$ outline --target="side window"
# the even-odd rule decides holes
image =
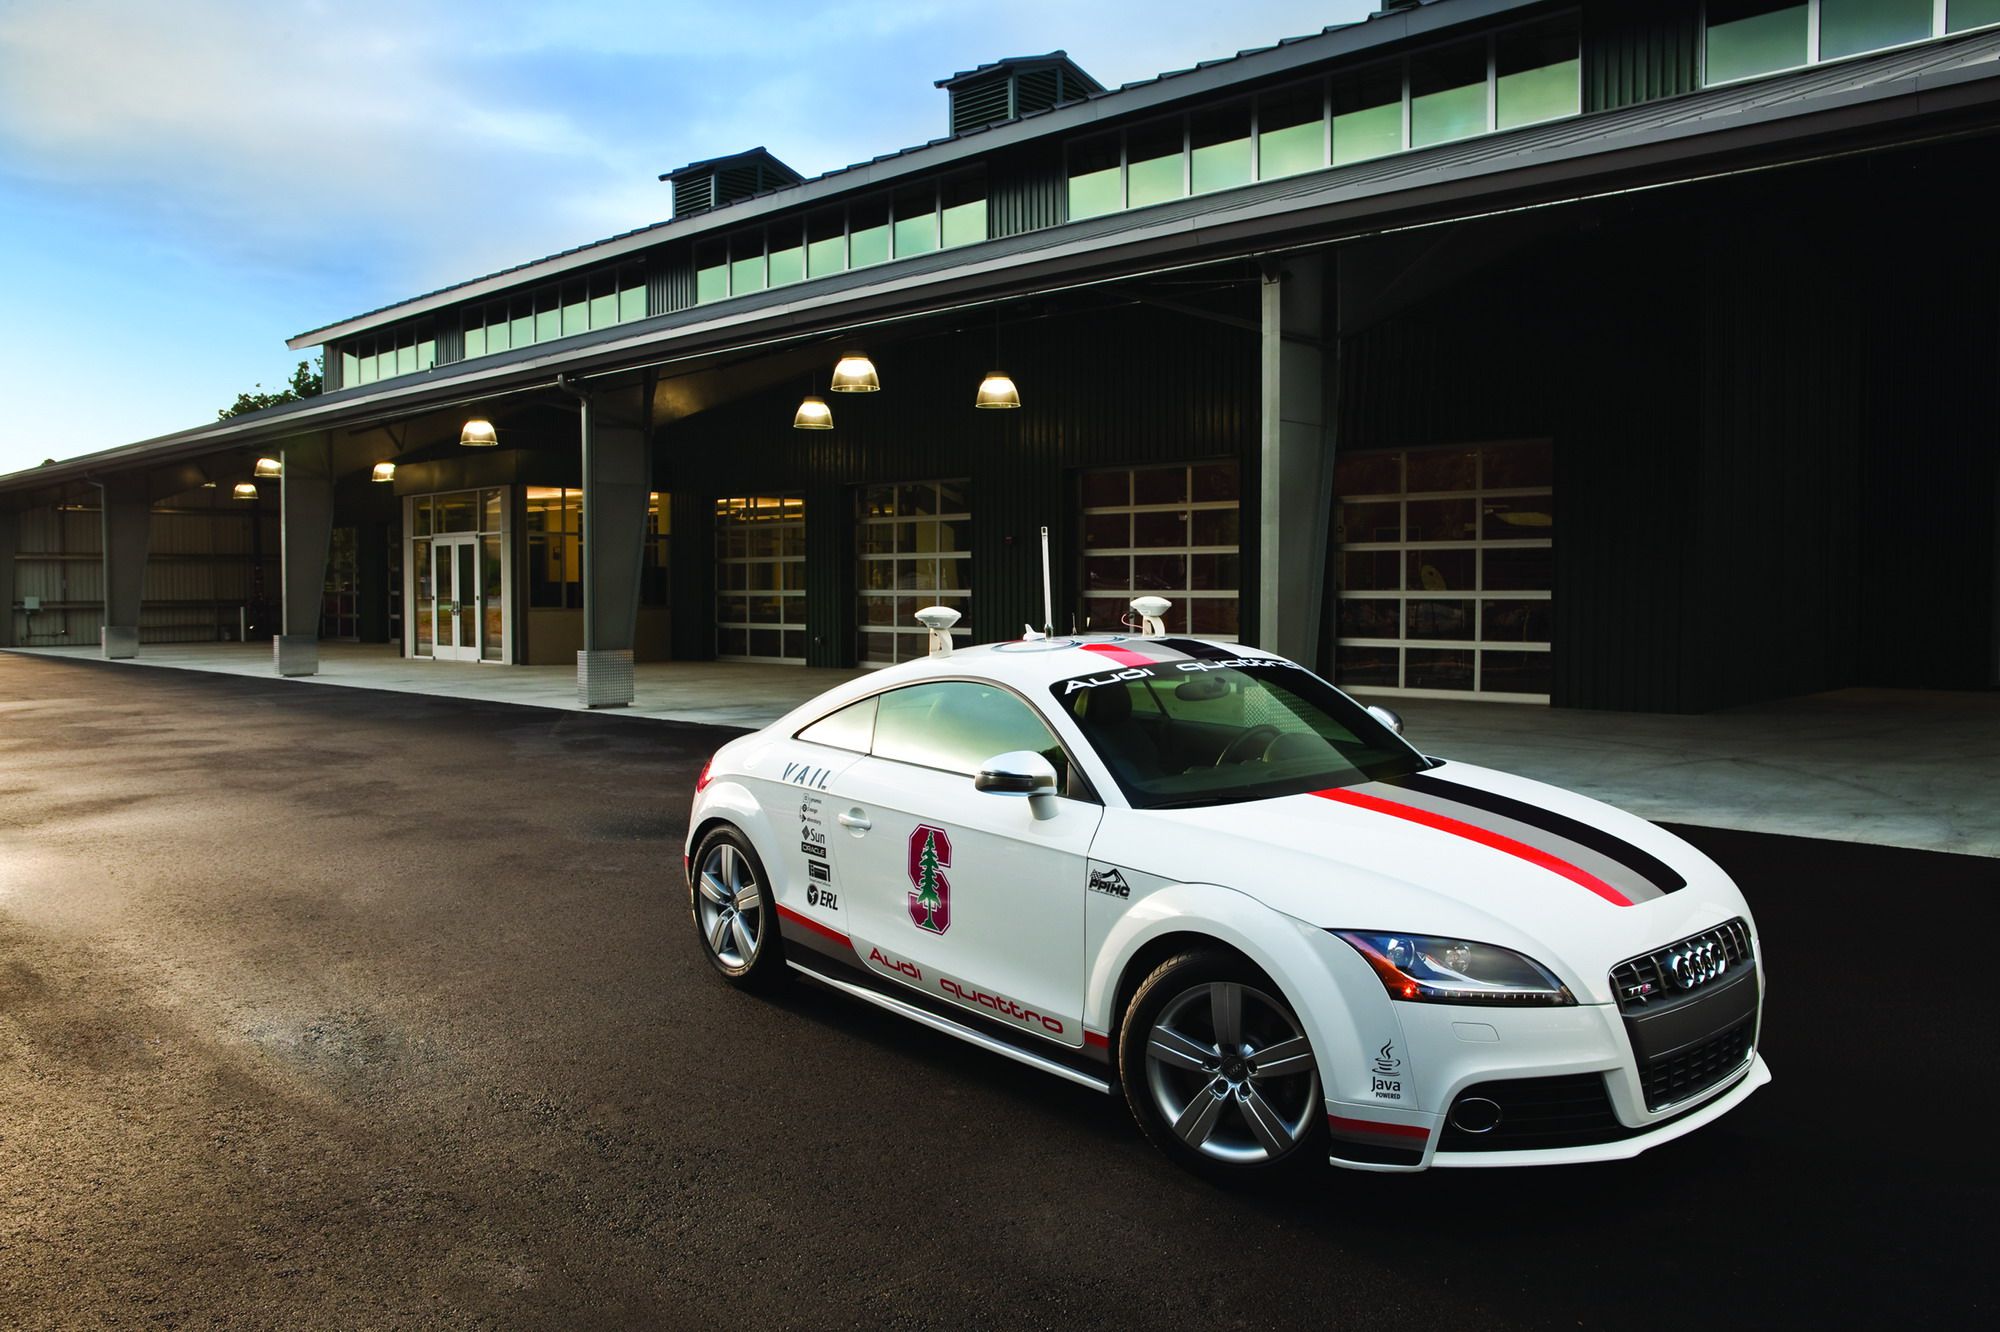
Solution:
[[[837,711],[805,727],[796,734],[797,739],[863,754],[869,751],[876,725],[878,696],[872,696]]]
[[[986,760],[1000,753],[1025,749],[1043,754],[1056,767],[1060,789],[1068,789],[1067,759],[1060,745],[1035,712],[1015,695],[1000,687],[966,682],[940,682],[912,686],[880,695],[872,752],[875,756],[972,776]]]

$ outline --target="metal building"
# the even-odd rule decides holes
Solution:
[[[1687,712],[1853,684],[1985,689],[2000,679],[2000,265],[1986,203],[2000,121],[2000,0],[1632,0],[1622,3],[1433,0],[1108,92],[1061,52],[1001,59],[940,80],[942,139],[807,180],[759,148],[668,171],[673,219],[300,334],[290,345],[325,350],[327,392],[305,402],[0,478],[0,643],[97,640],[114,656],[181,635],[276,636],[280,672],[312,671],[321,637],[388,642],[410,657],[575,664],[586,703],[629,702],[634,659],[756,659],[840,666],[892,661],[922,649],[916,605],[955,604],[971,638],[1009,637],[1042,620],[1038,532],[1051,530],[1057,628],[1107,627],[1137,590],[1174,600],[1174,629],[1246,639],[1313,662],[1356,691],[1474,696],[1588,707]]]

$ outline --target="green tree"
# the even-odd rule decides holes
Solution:
[[[919,862],[920,875],[917,890],[917,902],[924,909],[925,918],[920,924],[924,928],[936,931],[935,912],[942,905],[937,886],[939,865],[935,848],[935,831],[927,831]]]
[[[260,382],[253,386],[253,391],[240,393],[232,404],[218,412],[218,419],[224,420],[281,404],[304,400],[322,394],[323,388],[324,352],[315,366],[303,361],[299,362],[287,387],[277,392],[264,392]]]

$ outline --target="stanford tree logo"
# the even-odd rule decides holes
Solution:
[[[948,878],[942,871],[953,863],[950,835],[943,829],[928,825],[918,825],[909,837],[908,875],[913,887],[907,898],[910,919],[919,928],[941,935],[949,929],[951,918],[951,890]]]

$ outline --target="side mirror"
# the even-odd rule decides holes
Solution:
[[[1376,705],[1366,705],[1367,712],[1398,735],[1403,733],[1403,720],[1398,713],[1390,709]]]
[[[992,794],[1030,797],[1056,794],[1057,776],[1054,768],[1043,755],[1030,751],[1012,751],[995,756],[984,763],[974,780],[975,790]]]

